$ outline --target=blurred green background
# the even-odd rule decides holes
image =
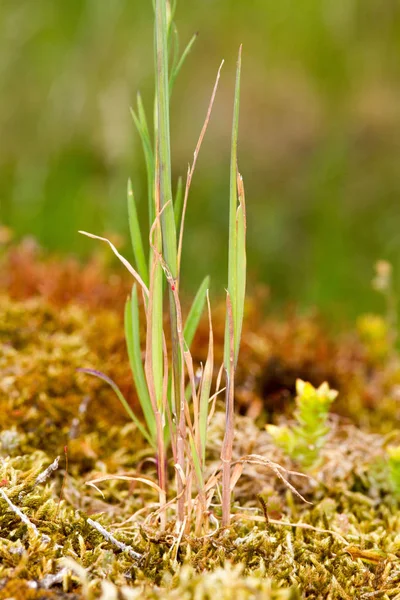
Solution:
[[[204,118],[219,62],[226,59],[215,107],[194,177],[185,238],[184,285],[192,291],[206,272],[212,274],[214,293],[223,292],[226,281],[230,127],[236,56],[239,44],[243,42],[243,75],[240,135],[240,168],[245,180],[248,210],[249,279],[253,284],[260,281],[270,285],[274,306],[293,301],[303,306],[316,305],[326,313],[350,317],[374,306],[377,301],[370,287],[374,261],[383,257],[393,263],[400,290],[400,1],[392,0],[180,0],[176,17],[182,47],[197,30],[200,34],[175,86],[171,111],[174,175],[185,174]],[[78,228],[97,233],[118,232],[124,237],[129,256],[125,196],[127,176],[131,176],[137,196],[146,207],[146,181],[140,144],[128,110],[140,88],[149,111],[152,106],[153,65],[151,0],[0,0],[0,219],[20,237],[34,234],[46,248],[84,256],[93,251],[95,243],[77,235]]]

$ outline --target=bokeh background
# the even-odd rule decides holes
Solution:
[[[176,17],[182,47],[197,30],[200,35],[175,87],[171,112],[174,179],[186,172],[204,118],[219,62],[226,59],[215,107],[193,182],[185,239],[184,284],[191,291],[207,272],[212,276],[214,294],[222,293],[226,282],[229,151],[235,64],[239,43],[243,43],[243,74],[240,137],[240,168],[245,180],[248,210],[249,272],[251,283],[264,282],[270,286],[273,307],[293,302],[303,307],[316,305],[326,314],[352,317],[378,303],[370,284],[375,260],[383,258],[393,262],[398,290],[400,281],[400,4],[397,0],[180,0]],[[128,112],[140,88],[149,112],[152,106],[152,0],[0,0],[0,217],[2,224],[12,228],[17,239],[33,234],[45,248],[84,257],[94,250],[94,242],[78,236],[78,228],[97,233],[118,232],[129,256],[125,195],[127,177],[132,177],[136,194],[145,209],[146,181],[139,140]]]

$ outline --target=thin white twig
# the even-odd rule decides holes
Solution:
[[[10,508],[34,534],[34,535],[38,537],[41,535],[35,524],[32,523],[29,519],[9,498],[5,492],[1,487],[0,489],[0,494],[7,503]],[[42,542],[48,543],[51,539],[46,535],[42,535]]]
[[[103,527],[97,522],[89,518],[87,520],[88,524],[94,528],[108,541],[114,545],[119,549],[128,553],[130,557],[136,560],[141,560],[142,556],[139,552],[134,551],[132,547],[124,543],[119,541]]]
[[[55,460],[41,473],[38,475],[35,481],[35,485],[44,483],[51,475],[52,473],[58,469],[59,465],[60,456],[57,456]]]

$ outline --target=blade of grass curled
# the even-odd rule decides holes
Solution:
[[[237,279],[236,288],[237,292],[236,307],[235,358],[235,363],[237,365],[240,343],[243,322],[246,284],[246,215],[245,198],[243,180],[239,172],[237,179],[237,185],[239,201],[239,205],[237,209],[236,220],[237,229],[236,231],[237,237],[236,250],[237,254],[236,259]]]
[[[135,481],[143,483],[147,485],[156,491],[160,493],[162,491],[156,483],[150,479],[145,477],[132,476],[120,475],[113,475],[109,475],[101,476],[92,480],[87,481],[85,485],[91,486],[98,490],[97,484],[106,481],[112,481],[116,480],[121,481],[128,481],[130,482]]]
[[[141,356],[140,336],[139,309],[136,283],[132,289],[131,297],[127,299],[125,306],[124,324],[125,330],[125,336],[130,364],[133,377],[139,399],[150,435],[153,440],[153,445],[155,445],[156,435],[156,430],[155,419],[146,382],[145,374]]]
[[[188,199],[191,183],[197,160],[204,137],[209,123],[214,102],[219,82],[221,70],[224,63],[224,61],[222,61],[218,70],[215,82],[204,123],[201,131],[198,140],[194,153],[192,165],[188,167],[187,177],[184,197],[181,221],[180,224],[177,261],[178,261],[178,273],[180,272],[180,268],[182,251],[183,241],[184,225]]]
[[[113,380],[103,373],[99,371],[94,369],[82,368],[78,368],[76,371],[92,375],[102,380],[108,384],[112,388],[115,393],[129,416],[143,436],[154,449],[154,443],[151,437],[135,414],[123,395],[121,391],[117,385]]]
[[[186,319],[183,332],[185,341],[188,347],[190,348],[200,320],[206,302],[207,292],[209,286],[210,280],[209,276],[206,276],[200,285],[192,304],[188,315]]]
[[[240,46],[237,65],[232,130],[230,172],[230,188],[229,211],[229,239],[228,262],[228,290],[232,307],[234,344],[236,348],[237,342],[238,323],[237,306],[237,240],[236,219],[237,205],[238,201],[237,194],[237,154],[238,138],[240,95],[241,57],[242,51],[242,47]],[[228,369],[230,360],[230,341],[228,315],[226,319],[225,335],[224,356],[225,368]]]
[[[209,322],[209,341],[208,352],[201,383],[199,406],[200,416],[199,420],[202,464],[205,465],[205,457],[207,438],[208,410],[209,410],[210,392],[211,388],[214,365],[213,329],[212,327],[211,310],[209,299],[208,290],[206,296],[207,301]]]
[[[148,287],[148,270],[139,223],[138,218],[135,200],[132,187],[131,181],[129,178],[127,189],[127,200],[128,208],[129,226],[132,246],[138,272]]]

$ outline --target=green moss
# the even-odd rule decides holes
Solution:
[[[339,599],[369,597],[396,597],[400,589],[400,511],[391,487],[385,437],[334,420],[325,439],[313,480],[291,476],[290,481],[311,504],[301,503],[271,471],[256,465],[247,465],[234,491],[233,526],[200,539],[184,535],[180,541],[172,526],[162,535],[150,519],[157,497],[147,485],[111,480],[99,484],[103,496],[86,482],[101,475],[121,474],[155,476],[155,465],[147,459],[152,455],[114,398],[113,393],[102,382],[75,372],[78,367],[86,366],[106,371],[126,390],[133,407],[137,403],[129,383],[128,367],[118,314],[111,311],[93,311],[71,304],[61,308],[42,300],[11,301],[7,296],[0,297],[0,487],[34,527],[30,528],[0,495],[0,598],[71,598],[209,599],[259,598],[285,600],[303,597]],[[234,459],[250,453],[262,455],[290,470],[295,466],[273,443],[268,432],[249,417],[237,415]],[[218,410],[210,427],[207,460],[211,472],[218,463],[223,434],[223,413]],[[88,516],[142,557],[138,561],[109,541],[87,523]],[[37,483],[37,477],[60,455],[59,467],[42,483]],[[348,398],[366,384],[359,372],[355,389],[348,384]],[[265,499],[267,521],[258,500],[259,493]],[[247,367],[251,373],[257,357],[255,350]],[[174,495],[173,469],[171,464],[170,497]],[[68,446],[68,473],[66,469],[64,446]],[[267,338],[261,327],[256,335]],[[217,515],[219,506],[211,506]]]

